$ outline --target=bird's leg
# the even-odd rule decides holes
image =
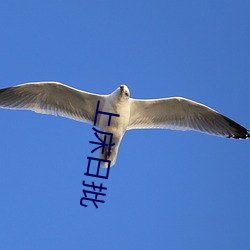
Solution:
[[[105,157],[106,155],[105,159],[108,160],[110,160],[111,155],[112,151],[111,148],[108,156],[108,149],[107,147],[106,152]]]

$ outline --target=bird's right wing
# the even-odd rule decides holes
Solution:
[[[19,85],[3,89],[0,89],[0,107],[8,109],[29,110],[44,114],[58,115],[76,120],[83,122],[92,123],[94,122],[97,103],[98,99],[100,102],[100,107],[101,109],[106,98],[106,95],[99,95],[78,90],[57,82],[34,82]]]
[[[250,137],[250,133],[247,129],[216,111],[202,104],[180,97],[172,97],[174,98],[169,98],[146,100],[130,99],[131,103],[130,120],[127,130],[134,129],[163,128],[177,130],[194,130],[206,133],[225,137],[242,138],[244,139]]]

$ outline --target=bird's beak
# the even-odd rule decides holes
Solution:
[[[124,91],[124,85],[120,85],[121,93],[125,92]]]

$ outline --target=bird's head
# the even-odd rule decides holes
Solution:
[[[122,98],[126,98],[126,99],[130,97],[130,92],[127,86],[123,84],[122,85],[121,84],[119,88],[118,88],[120,92],[120,94]]]
[[[130,95],[130,92],[127,86],[123,84],[119,86],[115,91],[111,93],[112,98],[113,98],[120,101],[121,102],[129,102],[130,98],[129,99]]]

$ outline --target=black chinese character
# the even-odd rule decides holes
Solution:
[[[80,205],[86,207],[89,205],[83,204],[83,200],[87,200],[92,201],[96,208],[98,208],[96,202],[104,203],[105,202],[104,200],[100,200],[98,199],[98,195],[105,196],[107,195],[105,193],[101,193],[103,189],[106,190],[108,189],[105,187],[103,187],[103,183],[100,184],[100,186],[96,186],[93,181],[92,184],[93,185],[85,184],[85,181],[83,181],[82,184],[87,187],[91,187],[94,191],[87,191],[84,189],[82,190],[85,197],[82,197],[80,201]],[[95,196],[95,198],[89,198],[88,199],[87,194],[94,194]],[[99,189],[99,192],[96,191],[96,188]]]
[[[91,128],[96,132],[94,133],[97,138],[98,138],[100,142],[97,142],[89,141],[89,143],[100,145],[100,146],[92,150],[91,153],[92,153],[97,150],[97,149],[102,148],[102,154],[104,154],[105,145],[106,146],[108,146],[107,155],[108,157],[110,154],[111,146],[114,146],[115,144],[116,143],[112,143],[113,133],[103,132],[98,130],[94,128]],[[102,141],[101,139],[98,135],[97,132],[102,134],[104,134],[104,138]],[[107,135],[111,135],[110,136],[109,144],[106,143],[106,141]]]
[[[100,114],[109,115],[109,120],[108,125],[109,127],[111,122],[111,118],[112,116],[121,117],[119,116],[121,115],[112,113],[100,111],[97,109],[99,109],[99,105],[100,101],[98,99],[96,111],[95,115],[94,126],[96,125],[97,118],[97,114],[100,113]]]
[[[111,160],[110,162],[110,160],[106,160],[92,157],[87,157],[88,161],[88,163],[87,172],[83,174],[89,176],[91,176],[99,178],[109,179],[108,178],[110,167]],[[98,164],[96,174],[92,174],[88,172],[90,172],[90,164],[92,160],[97,161],[98,161]],[[103,175],[105,176],[99,174],[100,168],[101,161],[102,162],[108,162],[108,167],[106,169],[106,175]]]

